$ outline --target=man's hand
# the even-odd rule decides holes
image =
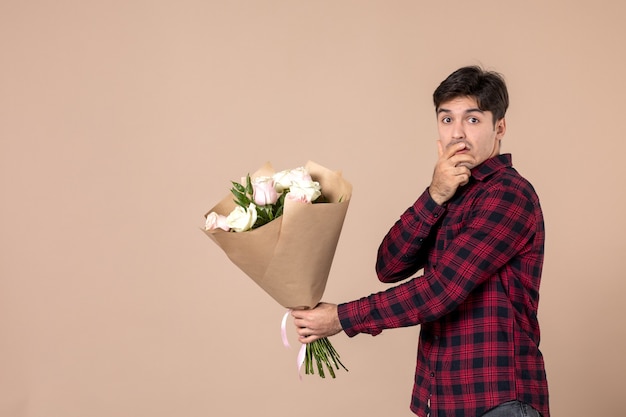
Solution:
[[[342,330],[337,311],[337,305],[326,303],[320,303],[314,309],[300,310],[293,310],[291,314],[294,318],[294,323],[296,327],[300,342],[307,344],[324,337],[328,337],[337,334]]]
[[[434,170],[432,181],[429,187],[429,192],[434,201],[438,204],[441,205],[453,197],[458,187],[467,184],[471,175],[470,168],[476,162],[471,155],[461,152],[468,147],[464,142],[460,142],[453,145],[449,146],[444,150],[440,141],[438,141],[438,146],[439,158]]]

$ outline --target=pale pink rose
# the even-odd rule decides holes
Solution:
[[[225,231],[229,231],[230,229],[226,222],[226,216],[218,214],[214,212],[210,212],[206,217],[205,230],[214,230],[219,228]]]
[[[253,200],[258,206],[262,206],[274,204],[279,199],[279,195],[275,188],[275,182],[273,177],[257,177],[252,180],[253,194]]]
[[[309,202],[304,194],[300,194],[293,192],[288,192],[286,195],[285,199],[288,200],[301,203],[309,203]]]

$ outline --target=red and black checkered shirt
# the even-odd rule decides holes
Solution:
[[[470,183],[459,189],[453,198],[441,206],[437,205],[426,190],[401,216],[385,237],[379,249],[376,267],[379,280],[390,283],[411,277],[423,268],[423,274],[384,291],[338,306],[338,312],[343,329],[350,338],[359,333],[378,334],[384,329],[421,325],[411,410],[421,417],[476,417],[506,401],[519,400],[531,405],[545,416],[549,417],[548,390],[543,358],[539,348],[540,333],[537,315],[541,274],[544,255],[544,222],[539,200],[532,186],[512,166],[511,155],[505,154],[490,159],[473,169]]]

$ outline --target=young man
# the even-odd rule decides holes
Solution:
[[[506,131],[505,114],[508,107],[508,92],[501,75],[476,67],[464,67],[454,72],[439,85],[433,94],[439,133],[439,156],[430,185],[393,225],[379,247],[376,271],[381,282],[392,283],[412,278],[385,291],[339,305],[320,303],[315,309],[293,311],[294,323],[303,344],[344,331],[350,338],[360,333],[376,335],[385,329],[421,325],[411,410],[420,417],[537,416],[549,417],[548,390],[542,354],[539,349],[540,334],[537,313],[544,248],[544,222],[539,200],[531,184],[513,168],[511,154],[500,155],[500,143]],[[421,276],[413,275],[423,269]]]

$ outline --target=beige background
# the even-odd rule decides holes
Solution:
[[[514,153],[514,165],[535,184],[542,200],[548,229],[540,318],[554,416],[625,415],[624,390],[626,337],[623,311],[625,286],[624,100],[626,94],[625,3],[621,1],[303,1],[159,1],[0,1],[0,417],[252,416],[408,416],[418,327],[388,331],[377,337],[337,335],[333,341],[350,370],[332,381],[309,377],[299,382],[295,367],[296,350],[282,347],[278,328],[284,310],[237,269],[200,230],[204,212],[226,194],[231,181],[269,161],[282,170],[313,161],[343,172],[355,189],[326,292],[326,301],[344,302],[380,290],[373,269],[376,247],[391,224],[428,184],[437,152],[432,91],[445,76],[462,65],[479,63],[505,74],[512,99],[503,151]],[[290,340],[297,345],[290,323]]]

